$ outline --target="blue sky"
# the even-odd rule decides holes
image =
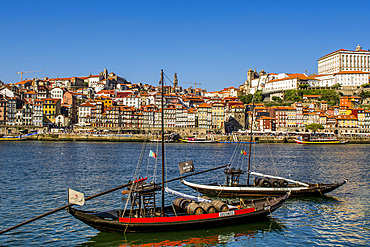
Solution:
[[[365,49],[370,49],[370,1],[319,1],[314,0],[306,1],[195,1],[191,0],[183,1],[140,1],[36,1],[1,0],[0,25],[0,80],[6,83],[12,83],[21,80],[18,71],[43,71],[35,73],[24,74],[24,78],[61,77],[86,76],[90,74],[97,74],[106,68],[134,83],[140,82],[157,85],[161,68],[171,78],[177,72],[180,86],[188,87],[192,84],[182,84],[182,82],[200,82],[202,88],[212,91],[231,86],[238,87],[246,80],[246,72],[249,68],[276,73],[313,73],[317,72],[317,59],[331,52],[342,48],[352,50],[359,44]]]

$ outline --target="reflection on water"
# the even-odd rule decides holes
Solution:
[[[187,231],[164,233],[135,233],[123,234],[99,233],[81,246],[100,246],[104,245],[109,246],[119,246],[123,247],[130,246],[183,246],[189,245],[194,246],[204,246],[208,245],[211,246],[239,241],[243,238],[243,242],[252,242],[256,235],[264,234],[267,232],[280,232],[285,227],[274,219],[267,218],[266,221],[255,223],[228,227],[212,228],[207,230]]]

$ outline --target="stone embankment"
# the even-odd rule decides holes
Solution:
[[[141,142],[160,139],[160,137],[154,135],[150,136],[141,134],[119,135],[99,135],[77,134],[52,134],[48,135],[44,134],[38,134],[40,135],[31,136],[30,139],[40,141],[85,141],[108,142]],[[258,141],[258,143],[294,143],[294,136],[276,136],[258,135],[253,137],[253,141]],[[201,137],[217,141],[228,142],[246,142],[250,141],[250,137],[247,135],[213,135],[211,139],[210,135],[198,136]],[[340,138],[343,139],[348,139],[350,144],[370,144],[370,137],[354,137],[346,138]]]

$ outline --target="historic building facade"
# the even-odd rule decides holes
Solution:
[[[332,74],[337,73],[343,71],[357,71],[370,72],[370,50],[363,50],[359,44],[354,51],[343,49],[338,50],[328,54],[318,59],[318,74]]]

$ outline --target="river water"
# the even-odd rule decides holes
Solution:
[[[102,233],[95,230],[72,217],[64,210],[21,227],[0,236],[0,246],[276,246],[280,245],[305,246],[369,246],[370,238],[369,181],[370,145],[322,145],[305,146],[294,144],[254,144],[252,148],[252,170],[272,175],[278,175],[302,181],[317,182],[330,182],[348,180],[345,185],[323,197],[290,199],[279,209],[272,213],[267,219],[254,223],[193,231],[141,234],[122,234]],[[118,186],[133,178],[139,163],[141,177],[146,175],[152,182],[154,170],[158,180],[159,155],[157,165],[154,158],[147,159],[149,150],[157,152],[158,144],[149,143],[143,150],[143,143],[58,142],[45,142],[26,141],[0,143],[0,183],[1,187],[0,202],[0,231],[64,205],[67,203],[67,189],[71,188],[84,193],[86,197]],[[236,144],[167,144],[166,149],[166,179],[179,177],[178,161],[193,160],[197,172],[230,163]],[[123,207],[124,203],[120,190],[86,202],[82,209],[104,210]],[[206,183],[216,181],[222,182],[224,178],[222,169],[188,178],[189,181]],[[195,192],[176,181],[169,184],[170,188],[194,195]],[[242,154],[235,154],[235,160],[239,160]],[[139,158],[142,153],[143,161],[139,162]],[[243,167],[247,164],[244,158]]]

